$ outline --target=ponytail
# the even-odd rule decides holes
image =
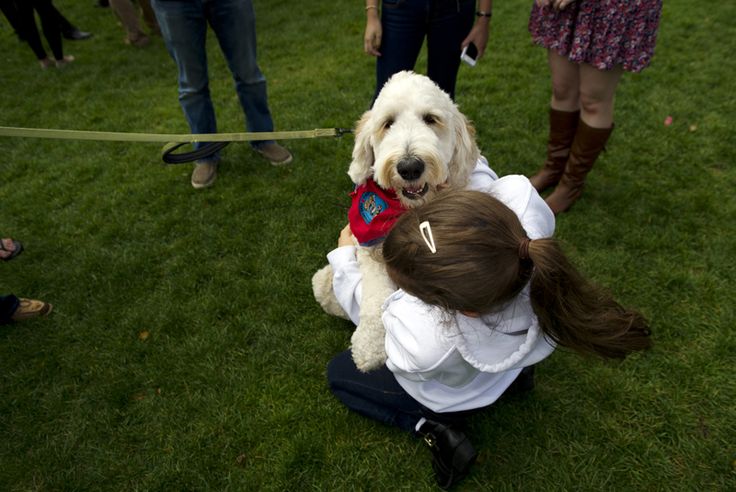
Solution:
[[[596,355],[601,357],[622,359],[632,352],[651,348],[650,332],[647,322],[640,313],[623,307],[606,291],[586,280],[568,260],[554,239],[538,239],[529,243],[528,254],[534,266],[530,282],[530,296],[532,305],[544,333],[559,345],[572,349],[579,353]]]
[[[622,358],[632,352],[649,348],[651,344],[647,323],[640,313],[623,308],[605,291],[587,281],[568,260],[554,239],[529,239],[516,214],[496,198],[478,191],[456,191],[442,193],[426,205],[406,211],[398,220],[382,245],[382,254],[390,277],[399,287],[428,304],[439,306],[447,310],[479,313],[483,314],[493,312],[516,298],[528,283],[532,307],[546,336],[561,346],[570,348],[580,353],[597,355],[606,358]],[[423,233],[423,227],[432,228],[433,234],[431,242]]]

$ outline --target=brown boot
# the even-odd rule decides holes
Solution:
[[[580,120],[578,128],[562,178],[553,192],[545,200],[554,213],[558,214],[569,209],[572,205],[581,195],[586,176],[593,166],[597,158],[603,150],[613,130],[613,125],[609,128],[595,128],[591,127]]]
[[[547,158],[543,166],[535,175],[530,178],[530,182],[540,193],[546,189],[557,184],[562,176],[577,129],[580,111],[569,112],[557,110],[550,108],[549,119],[549,136],[547,148]]]

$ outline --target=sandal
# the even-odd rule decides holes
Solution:
[[[32,299],[20,298],[20,303],[14,314],[10,317],[14,321],[21,321],[37,317],[46,316],[51,313],[53,307],[51,304],[38,300]]]
[[[6,255],[0,255],[0,259],[4,261],[8,261],[21,253],[23,249],[22,242],[9,238],[4,238],[0,240],[0,252],[10,253]],[[13,245],[13,249],[9,249],[5,246],[8,241]]]

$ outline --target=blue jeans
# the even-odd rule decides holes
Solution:
[[[383,0],[381,12],[382,36],[380,51],[383,56],[377,57],[376,72],[377,76],[376,97],[390,76],[400,71],[414,69],[419,54],[425,37],[427,41],[427,76],[454,99],[456,79],[460,63],[461,43],[473,27],[476,0]]]
[[[364,416],[392,426],[396,426],[403,430],[413,433],[416,425],[422,417],[435,421],[449,424],[462,425],[466,418],[482,410],[478,409],[459,412],[436,413],[425,407],[411,397],[398,383],[393,374],[385,365],[376,370],[365,373],[358,370],[353,361],[351,351],[345,351],[334,357],[327,366],[327,377],[330,389],[337,398],[350,409]]]
[[[178,70],[179,100],[192,133],[198,134],[217,133],[215,113],[210,95],[207,59],[205,46],[208,24],[212,27],[233,76],[237,94],[245,115],[246,129],[251,132],[273,132],[273,123],[267,100],[266,80],[257,65],[256,50],[255,14],[251,0],[152,0],[151,4],[156,14],[167,49],[176,63]],[[256,147],[266,142],[251,142]],[[194,146],[200,148],[201,142]]]

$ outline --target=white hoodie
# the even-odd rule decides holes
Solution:
[[[453,412],[483,407],[494,403],[517,377],[523,367],[537,363],[552,353],[554,345],[544,337],[530,303],[528,286],[501,312],[475,319],[459,313],[449,313],[436,306],[429,305],[402,290],[397,291],[385,300],[382,317],[386,332],[387,367],[393,372],[398,383],[417,401],[436,412]],[[507,176],[490,183],[482,189],[502,201],[517,214],[530,239],[553,236],[555,216],[524,176]],[[360,274],[354,252],[350,255],[349,246],[332,251],[328,258],[335,272],[334,288],[338,299],[356,323],[359,315],[359,298]]]

